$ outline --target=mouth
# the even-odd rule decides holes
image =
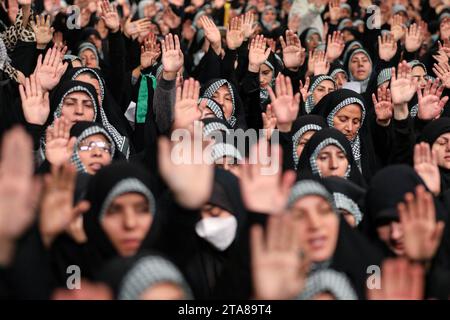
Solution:
[[[326,236],[316,236],[318,237],[314,237],[308,240],[308,242],[310,246],[313,250],[319,250],[323,248],[325,246],[327,238]]]
[[[103,166],[102,164],[98,163],[92,163],[88,166],[93,170],[96,171],[100,170]]]
[[[125,249],[126,248],[128,250],[132,250],[137,249],[139,248],[141,241],[136,238],[129,238],[131,239],[126,239],[122,240],[122,243]]]

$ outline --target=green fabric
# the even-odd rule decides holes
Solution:
[[[149,75],[142,74],[140,83],[139,88],[137,103],[136,112],[136,123],[145,123],[148,107],[148,79],[150,78],[152,81],[152,86],[155,91],[156,85],[156,79],[153,75],[149,74]]]

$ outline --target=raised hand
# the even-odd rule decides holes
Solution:
[[[212,191],[214,172],[213,164],[209,157],[210,156],[203,147],[202,133],[202,123],[196,120],[194,123],[193,135],[191,132],[191,150],[186,150],[179,147],[179,144],[187,144],[184,140],[180,142],[173,142],[164,136],[159,139],[158,159],[160,171],[163,178],[174,194],[176,199],[179,204],[187,208],[198,209],[209,200]],[[190,151],[188,159],[182,152]]]
[[[376,122],[382,126],[387,126],[390,122],[393,115],[393,107],[391,98],[391,94],[389,89],[384,87],[379,87],[377,92],[378,98],[372,93],[372,98],[376,114]]]
[[[198,106],[199,95],[200,91],[200,83],[192,78],[188,78],[190,79],[184,81],[183,87],[177,87],[176,92],[176,100],[174,108],[174,121],[173,128],[188,128],[195,121],[201,119],[201,111]]]
[[[252,12],[248,12],[241,16],[241,21],[242,27],[244,34],[244,39],[246,40],[250,38],[254,32],[256,28],[254,25],[255,19],[255,17],[253,13]]]
[[[258,35],[252,39],[250,46],[249,53],[249,65],[248,67],[251,72],[259,73],[259,69],[262,64],[267,60],[270,54],[271,50],[270,48],[266,48],[266,40],[263,35]]]
[[[301,257],[301,251],[297,237],[295,224],[289,214],[284,214],[281,216],[271,216],[268,221],[266,234],[264,235],[263,226],[256,224],[251,227],[251,248],[252,270],[255,298],[265,300],[292,299],[299,295],[303,289],[305,281],[307,269],[306,264]]]
[[[345,46],[342,32],[336,31],[332,35],[328,35],[328,39],[326,51],[326,56],[328,60],[328,61],[332,62],[339,58],[343,51]]]
[[[38,56],[37,64],[35,69],[34,74],[39,81],[43,90],[48,92],[54,88],[59,82],[61,78],[67,69],[68,63],[64,63],[62,62],[65,50],[67,50],[66,46],[62,51],[60,46],[56,45],[47,51],[43,60],[42,59],[42,55]]]
[[[141,19],[133,22],[131,21],[132,17],[130,16],[126,21],[124,25],[124,34],[129,38],[135,39],[138,38],[139,34],[142,32],[146,31],[151,26],[151,22],[146,18]]]
[[[434,64],[433,69],[434,72],[439,79],[442,83],[447,89],[450,88],[450,67],[448,63],[449,62],[442,62],[444,63]]]
[[[98,2],[101,9],[101,18],[104,20],[106,27],[114,33],[120,30],[120,20],[116,5],[110,4],[108,0],[102,0]]]
[[[405,62],[407,61],[403,61],[398,65],[397,72],[393,67],[390,74],[392,75],[391,80],[390,89],[392,97],[392,101],[394,105],[398,105],[409,102],[412,98],[417,89],[418,85],[418,80],[412,77],[411,67]]]
[[[65,231],[73,221],[75,221],[80,215],[88,210],[90,205],[88,201],[81,201],[73,208],[73,200],[75,188],[76,171],[72,164],[65,164],[62,166],[52,166],[51,173],[44,177],[44,184],[45,186],[40,211],[39,227],[43,241],[46,246],[50,245],[57,235]]]
[[[36,21],[30,20],[30,24],[35,34],[36,40],[36,44],[38,49],[45,49],[48,43],[52,40],[53,36],[54,29],[51,25],[51,19],[50,15],[45,16],[43,15],[40,16],[36,15],[35,20]]]
[[[367,289],[367,296],[369,300],[421,300],[424,298],[425,282],[425,274],[423,266],[417,263],[412,263],[404,258],[398,258],[394,259],[387,259],[383,261],[381,273],[381,288]]]
[[[378,36],[378,51],[380,59],[384,60],[385,61],[390,61],[395,55],[397,51],[397,43],[394,38],[394,37],[391,33],[389,34],[385,34],[382,36]]]
[[[414,23],[409,28],[406,33],[405,40],[405,49],[409,52],[416,52],[420,47],[422,43],[423,39],[421,27]]]
[[[315,54],[314,61],[314,65],[313,70],[314,68],[314,75],[328,74],[328,72],[330,68],[330,64],[326,57],[325,53],[321,51],[319,51]]]
[[[270,140],[273,132],[277,125],[277,120],[273,111],[272,108],[271,104],[269,104],[268,103],[265,114],[263,111],[262,115],[263,123],[263,128],[265,131],[265,137],[269,140]]]
[[[337,24],[337,23],[341,17],[341,13],[340,2],[339,0],[330,0],[329,3],[329,8],[330,22],[333,24]]]
[[[301,80],[299,82],[299,91],[301,94],[303,101],[306,101],[307,99],[311,94],[312,93],[308,93],[310,83],[310,79],[311,78],[307,77],[306,78],[304,86]]]
[[[35,218],[35,209],[39,198],[40,190],[40,182],[33,177],[34,168],[33,153],[33,143],[31,137],[27,134],[25,130],[19,127],[15,127],[4,134],[1,149],[0,176],[0,244],[9,243],[13,245],[17,239],[21,236],[33,222]],[[10,263],[12,253],[5,255],[4,251],[0,256],[0,265],[6,265]]]
[[[22,108],[24,115],[25,119],[29,124],[44,125],[48,117],[50,111],[49,100],[49,92],[44,93],[40,83],[36,76],[32,74],[30,77],[25,79],[25,85],[19,85],[19,90],[22,103]]]
[[[270,97],[271,101],[271,105],[275,114],[277,121],[277,125],[280,130],[284,132],[289,132],[291,128],[292,124],[296,119],[299,111],[300,97],[300,92],[294,95],[292,86],[290,78],[284,76],[280,74],[276,79],[275,83],[275,87],[276,95],[269,85],[268,90]]]
[[[267,140],[261,139],[259,143],[255,143],[251,148],[249,161],[239,166],[240,172],[240,181],[241,191],[244,203],[247,209],[251,211],[270,214],[276,214],[281,212],[286,207],[289,191],[295,180],[295,172],[291,171],[282,172],[280,156],[281,152],[279,145],[271,145],[272,151],[270,158],[264,156],[268,152],[264,152],[269,148]]]
[[[429,190],[436,196],[440,194],[441,189],[441,185],[440,174],[437,162],[437,156],[435,152],[431,151],[429,144],[422,142],[423,143],[416,144],[414,150],[414,168],[416,172],[422,179],[425,183]]]
[[[242,24],[243,19],[238,17],[232,18],[228,26],[226,36],[226,41],[228,49],[233,50],[239,48],[242,44],[244,40],[244,32]]]
[[[402,23],[402,17],[398,14],[393,16],[392,21],[391,28],[391,32],[393,36],[395,41],[397,41],[401,39],[405,34],[406,32],[406,28]]]
[[[415,194],[409,193],[405,194],[405,201],[398,204],[397,207],[403,232],[405,252],[407,257],[412,260],[419,261],[428,261],[432,259],[436,253],[440,243],[444,228],[444,222],[440,221],[436,221],[436,213],[434,201],[432,194],[426,191],[424,185],[418,185]]]
[[[142,69],[148,68],[149,67],[153,65],[157,60],[161,54],[161,51],[159,43],[157,41],[156,36],[152,33],[150,33],[147,40],[146,39],[141,47],[140,64]]]
[[[200,19],[202,26],[203,27],[206,39],[210,42],[212,48],[218,56],[221,54],[222,45],[221,40],[221,35],[219,30],[215,24],[210,18],[205,15],[203,15]]]
[[[280,42],[282,47],[283,55],[283,60],[285,68],[292,69],[298,69],[302,65],[304,61],[304,57],[305,49],[301,45],[300,41],[296,34],[293,31],[287,30],[285,35],[286,41],[280,35]]]
[[[45,152],[46,158],[52,165],[59,166],[64,164],[68,162],[72,155],[74,150],[73,151],[76,140],[76,137],[70,138],[70,122],[63,117],[55,119],[53,126],[48,126],[46,133],[46,145]]]
[[[443,109],[449,98],[448,96],[441,97],[444,89],[439,80],[435,81],[429,80],[426,85],[422,92],[420,88],[417,90],[418,100],[418,118],[424,120],[432,120],[438,118],[441,114]]]
[[[177,35],[173,36],[172,34],[169,34],[165,36],[165,39],[161,41],[162,53],[163,77],[167,80],[171,80],[176,78],[176,73],[183,67],[184,61],[184,57],[182,52],[180,48],[180,44],[179,39]]]

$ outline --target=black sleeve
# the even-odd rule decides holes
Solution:
[[[241,96],[246,97],[244,105],[245,108],[246,120],[248,127],[253,129],[258,130],[263,128],[263,121],[261,113],[262,111],[260,105],[260,93],[259,74],[249,71],[247,71],[246,75],[243,80],[241,86],[242,92]]]
[[[389,162],[392,164],[399,163],[412,164],[412,157],[415,139],[414,132],[414,128],[412,122],[413,121],[409,116],[407,119],[398,121],[398,120],[393,119],[392,126],[392,132],[393,136],[392,141],[391,157]]]

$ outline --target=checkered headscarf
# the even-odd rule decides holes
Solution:
[[[230,92],[232,100],[232,113],[229,119],[226,119],[229,124],[234,127],[234,124],[235,126],[237,120],[235,115],[236,109],[235,93],[232,86],[228,81],[224,79],[220,79],[212,83],[205,91],[203,95],[204,97],[212,99],[214,94],[218,89],[224,85],[226,85],[228,88]]]

